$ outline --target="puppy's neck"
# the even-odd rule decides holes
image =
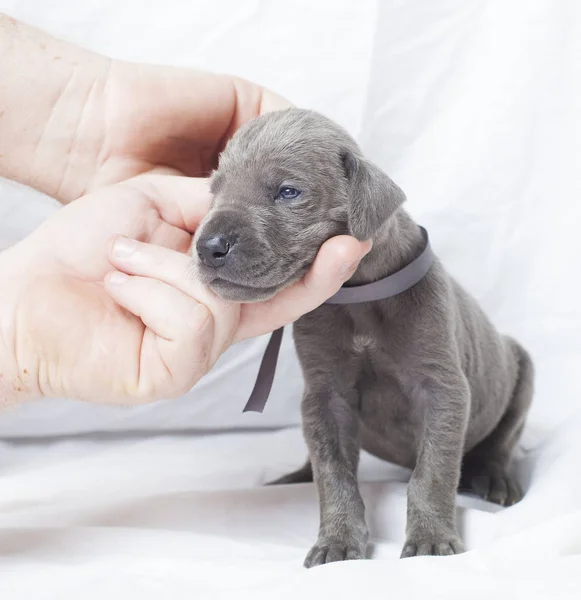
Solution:
[[[380,280],[400,270],[420,255],[425,246],[425,241],[419,227],[401,207],[388,221],[385,225],[380,228],[374,237],[372,250],[362,260],[356,272],[346,285],[361,285]]]

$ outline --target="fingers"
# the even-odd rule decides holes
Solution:
[[[293,105],[283,97],[267,89],[263,89],[259,112],[260,115],[289,108]]]
[[[247,80],[235,77],[228,79],[233,88],[235,99],[235,109],[231,118],[229,128],[226,132],[225,138],[227,139],[233,135],[237,129],[250,120],[268,112],[286,109],[292,106],[290,102],[281,96],[269,90]]]
[[[191,266],[192,262],[189,254],[179,252],[160,246],[141,242],[121,236],[113,240],[110,252],[110,261],[113,266],[127,274],[137,276],[148,277],[165,283],[215,309],[221,304],[220,300],[192,276]]]
[[[371,249],[371,242],[359,242],[354,238],[347,236],[338,236],[327,241],[321,248],[310,270],[302,280],[284,290],[267,302],[243,305],[240,322],[235,341],[238,341],[267,333],[294,321],[304,314],[315,309],[329,298],[350,278],[357,268],[360,261]]]
[[[175,226],[190,232],[194,232],[209,210],[211,199],[208,180],[204,178],[195,178],[156,173],[148,173],[130,179],[123,184],[138,190],[146,195],[149,200],[154,204],[162,219],[171,225]]]
[[[339,236],[329,240],[322,246],[312,267],[302,281],[297,283],[298,293],[308,293],[313,299],[316,295],[321,301],[325,301],[339,289],[354,273],[363,257],[370,251],[372,246],[370,241],[360,242],[349,236]]]
[[[129,394],[145,400],[157,399],[162,395],[166,397],[176,397],[188,391],[213,365],[217,357],[214,351],[214,321],[212,313],[206,306],[166,283],[145,277],[130,276],[120,272],[112,272],[104,279],[104,286],[109,294],[120,306],[141,319],[145,326],[139,346],[138,362],[139,366],[136,383],[125,390]]]
[[[131,276],[121,272],[111,272],[105,279],[105,287],[113,299],[121,306],[133,314],[141,318],[144,324],[158,336],[169,341],[181,342],[190,335],[190,328],[200,333],[208,329],[208,322],[212,319],[211,313],[205,305],[165,282],[150,278],[137,276]]]
[[[180,328],[180,320],[187,310],[178,310],[183,304],[183,297],[187,299],[189,305],[193,301],[204,306],[214,319],[212,347],[208,350],[211,364],[231,343],[237,328],[240,316],[240,306],[220,299],[193,276],[191,259],[189,255],[156,245],[143,243],[120,236],[113,241],[110,251],[110,261],[113,266],[136,281],[147,278],[149,291],[155,289],[157,294],[163,294],[163,300],[156,304],[156,294],[149,296],[146,289],[139,290],[145,295],[134,298],[134,305],[122,304],[123,307],[141,318],[145,324],[162,337],[178,340],[177,334],[171,327]],[[138,285],[145,289],[145,283],[135,283],[130,291],[137,290]],[[175,311],[172,301],[177,302]],[[171,297],[166,287],[172,290]],[[171,326],[165,322],[171,320]],[[159,287],[151,287],[157,283]],[[117,300],[116,294],[113,299]],[[149,304],[153,305],[148,309]]]

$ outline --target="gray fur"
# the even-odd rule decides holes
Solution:
[[[308,567],[332,561],[365,557],[368,536],[364,505],[356,482],[360,447],[385,460],[413,469],[408,491],[407,537],[401,556],[454,554],[464,549],[455,524],[455,494],[459,485],[501,505],[511,505],[523,495],[508,466],[522,429],[533,393],[533,365],[527,353],[514,339],[498,334],[474,299],[447,274],[438,259],[427,275],[417,286],[391,299],[347,306],[324,305],[295,322],[294,337],[305,380],[302,415],[310,462],[278,483],[315,480],[319,495],[321,515],[318,541],[304,561]],[[419,255],[424,243],[419,227],[402,208],[405,195],[382,171],[368,161],[348,133],[323,116],[307,110],[291,109],[257,118],[241,129],[227,145],[212,181],[214,199],[212,208],[196,235],[194,245],[209,235],[226,233],[233,244],[225,265],[213,270],[199,263],[199,275],[222,298],[249,302],[266,299],[304,275],[323,242],[335,235],[350,233],[361,239],[373,238],[373,247],[348,284],[364,284],[394,273]],[[301,197],[291,201],[273,200],[282,181],[303,190]]]

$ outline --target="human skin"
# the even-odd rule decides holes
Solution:
[[[205,179],[231,134],[243,123],[263,113],[288,107],[288,102],[256,84],[225,75],[116,61],[55,39],[40,31],[0,14],[0,176],[28,185],[67,204],[27,238],[0,254],[0,402],[11,404],[39,396],[64,396],[88,401],[136,404],[180,395],[192,387],[231,343],[268,332],[295,319],[324,302],[348,278],[370,246],[345,235],[330,240],[322,247],[308,276],[267,303],[257,304],[224,303],[192,278],[187,254],[194,231],[208,209],[210,198]]]

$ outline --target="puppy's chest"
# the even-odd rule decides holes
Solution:
[[[353,334],[350,345],[353,353],[358,357],[362,357],[368,354],[372,356],[382,350],[381,340],[377,339],[377,337],[364,332]]]
[[[318,315],[306,315],[295,329],[299,342],[299,355],[307,372],[316,371],[320,374],[326,373],[329,378],[350,388],[362,380],[375,380],[394,375],[397,371],[398,353],[396,349],[395,339],[392,335],[392,324],[385,319],[366,313],[352,315],[349,310],[321,310]]]
[[[346,351],[364,363],[372,364],[377,363],[386,366],[391,362],[395,331],[394,325],[380,315],[366,313],[362,315],[355,313],[350,315],[351,327],[349,328],[350,334],[347,339]]]
[[[344,350],[348,358],[347,360],[353,364],[358,372],[374,378],[379,378],[395,375],[397,368],[390,343],[381,332],[369,332],[362,331],[353,333],[350,342]]]

